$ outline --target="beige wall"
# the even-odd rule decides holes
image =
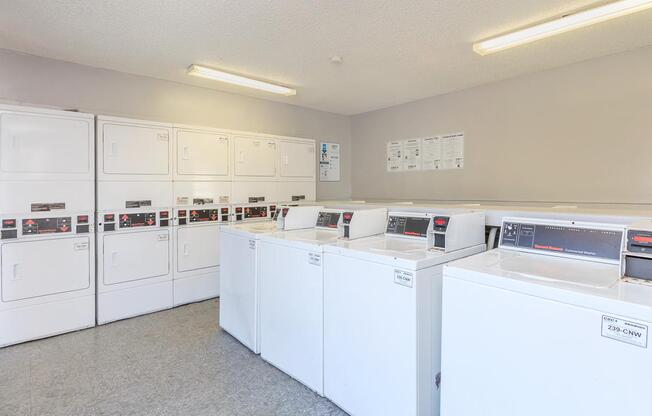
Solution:
[[[652,48],[646,48],[521,77],[355,116],[352,120],[353,154],[352,174],[354,198],[389,198],[422,199],[643,203],[652,203]],[[385,166],[385,143],[391,140],[465,131],[466,167],[462,170],[397,173],[387,173]]]
[[[218,127],[223,128],[301,137],[337,142],[342,145],[342,182],[317,183],[317,194],[320,199],[348,198],[351,192],[350,171],[350,121],[349,117],[284,104],[149,78],[100,69],[17,53],[0,49],[0,100],[8,102],[78,109],[85,112]]]

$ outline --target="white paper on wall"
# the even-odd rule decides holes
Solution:
[[[403,170],[403,141],[393,141],[387,143],[386,159],[387,167],[387,172],[398,172]]]
[[[421,139],[408,139],[403,142],[404,162],[403,168],[407,171],[420,170],[421,168]]]
[[[320,181],[325,182],[333,182],[340,181],[340,144],[336,143],[320,142],[320,158],[319,162],[320,172]]]
[[[457,133],[442,136],[441,141],[441,154],[442,158],[441,169],[460,169],[464,167],[464,133]]]
[[[422,138],[422,170],[435,170],[441,168],[441,136],[433,136],[433,137]]]

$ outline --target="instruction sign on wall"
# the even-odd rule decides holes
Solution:
[[[340,144],[336,143],[320,142],[320,158],[319,162],[320,174],[320,181],[325,182],[332,182],[340,181]]]
[[[387,172],[427,170],[462,169],[464,166],[464,133],[454,133],[456,134],[439,135],[422,138],[398,141],[394,141],[387,143]]]

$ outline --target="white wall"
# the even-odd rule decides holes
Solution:
[[[302,137],[337,142],[342,145],[342,182],[317,183],[317,195],[319,199],[336,199],[347,198],[351,195],[350,166],[350,121],[349,117],[233,94],[166,81],[37,57],[0,49],[0,100],[7,102],[49,106],[93,113],[208,126],[273,134]]]
[[[353,153],[352,182],[354,198],[385,198],[463,200],[578,202],[652,203],[652,48],[645,48],[487,85],[355,116],[352,120]],[[385,144],[389,140],[465,131],[466,167],[462,170],[397,173],[386,173]]]

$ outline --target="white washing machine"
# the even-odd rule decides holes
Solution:
[[[313,228],[301,230],[283,231],[261,235],[258,243],[260,294],[260,323],[261,357],[319,394],[323,396],[323,289],[324,283],[322,254],[324,246],[338,241],[344,234],[360,238],[384,233],[388,210],[381,208],[371,209],[348,210],[324,209],[320,210]]]
[[[458,212],[443,214],[390,212],[384,237],[336,243],[324,247],[324,395],[353,416],[402,415],[437,415],[439,407],[438,376],[440,368],[441,282],[442,268],[445,263],[485,251],[485,229],[484,212]]]
[[[97,253],[97,320],[100,324],[173,307],[174,242],[172,232],[173,210],[173,155],[172,126],[164,123],[99,116],[97,120],[97,206],[98,214]]]
[[[94,115],[81,113],[2,105],[0,109],[0,271],[0,347],[94,326],[95,322],[94,180]]]
[[[652,414],[652,356],[648,331],[652,322],[652,287],[621,281],[619,264],[623,241],[623,226],[569,221],[505,218],[499,248],[449,265],[444,271],[442,370],[442,415],[533,416],[619,415],[648,416]]]
[[[220,271],[219,267],[220,233],[222,226],[230,222],[230,206],[219,202],[226,200],[230,187],[230,182],[202,181],[174,182],[175,204],[174,212],[175,226],[173,234],[175,251],[174,288],[174,306],[212,298],[219,296],[219,281]]]
[[[260,353],[260,328],[259,291],[258,240],[261,235],[278,231],[280,226],[284,230],[307,228],[313,227],[321,207],[303,206],[284,207],[278,211],[277,217],[284,213],[285,218],[264,221],[252,219],[225,227],[221,231],[220,269],[220,326],[247,347],[256,353]]]

